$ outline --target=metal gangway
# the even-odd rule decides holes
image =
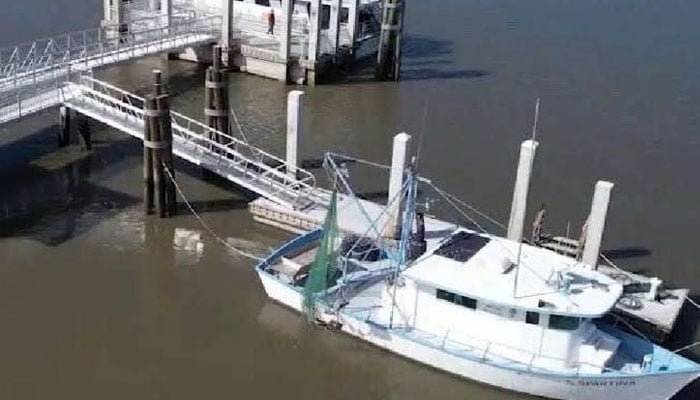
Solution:
[[[314,175],[304,169],[296,168],[296,174],[290,174],[285,161],[243,141],[210,128],[202,123],[171,110],[171,121],[173,136],[173,154],[187,161],[204,168],[230,181],[274,202],[291,209],[301,210],[326,199],[317,188]],[[144,121],[143,98],[105,82],[95,79],[85,72],[71,78],[57,92],[60,103],[78,112],[139,139],[143,140]],[[217,136],[225,139],[216,141]]]
[[[137,58],[215,42],[221,37],[222,16],[202,15],[192,11],[183,10],[174,13],[165,21],[161,15],[130,21],[126,29],[108,26],[71,33],[0,50],[0,124],[34,113],[58,104],[56,93],[72,74],[107,65],[123,62]]]

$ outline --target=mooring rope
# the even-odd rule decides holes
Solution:
[[[631,273],[623,269],[618,266],[613,262],[608,257],[601,253],[600,256],[609,266],[635,280],[635,276]],[[698,341],[682,347],[681,347],[672,351],[676,353],[693,348],[700,345],[700,341]],[[694,307],[698,310],[700,310],[700,304],[685,294],[684,300],[690,303]],[[640,335],[646,339],[646,337],[640,334]],[[635,330],[636,334],[638,332]]]
[[[165,164],[163,164],[164,170],[174,185],[177,191],[189,210],[199,222],[210,234],[215,240],[234,252],[242,256],[259,262],[264,260],[264,258],[257,256],[233,246],[224,239],[215,233],[215,232],[202,218],[195,210],[184,194],[171,172]]]

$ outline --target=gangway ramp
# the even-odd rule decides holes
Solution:
[[[308,207],[315,203],[316,189],[315,177],[310,172],[297,168],[296,176],[289,175],[285,161],[250,145],[243,141],[210,128],[202,123],[178,113],[170,111],[173,136],[173,154],[187,161],[207,169],[220,176],[284,207],[300,210]],[[144,117],[143,105],[144,99],[110,84],[93,78],[84,74],[68,82],[64,90],[71,95],[62,100],[63,104],[78,112],[139,139],[143,141]],[[226,144],[222,144],[213,139],[218,135],[225,139]]]
[[[220,38],[221,16],[194,16],[173,18],[170,24],[151,27],[144,30],[131,30],[119,33],[116,37],[109,37],[104,28],[98,28],[38,41],[25,45],[0,50],[0,124],[31,114],[61,103],[58,92],[68,78],[82,71],[90,71],[94,68],[127,61],[137,58],[215,42]]]

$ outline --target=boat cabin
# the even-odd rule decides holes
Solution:
[[[592,320],[602,316],[612,308],[623,291],[620,284],[574,260],[543,249],[501,238],[483,235],[466,230],[458,230],[444,239],[403,271],[394,295],[393,285],[388,285],[382,296],[383,309],[392,309],[391,304],[395,303],[399,316],[395,320],[406,328],[427,332],[486,350],[491,354],[528,365],[548,369],[573,369],[583,372],[600,373],[614,354],[619,344],[618,340],[596,328]]]

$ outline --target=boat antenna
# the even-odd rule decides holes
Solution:
[[[513,298],[516,298],[518,278],[522,255],[523,241],[521,237],[518,248],[517,258],[514,278],[513,293]],[[538,97],[536,101],[535,108],[535,114],[532,128],[531,139],[533,146],[537,136],[537,129],[538,125],[539,113],[540,98]],[[532,171],[534,163],[534,156],[530,157],[529,170]],[[531,180],[528,180],[528,193],[529,191],[529,186]]]
[[[417,173],[418,164],[421,154],[425,136],[426,134],[426,128],[427,120],[429,109],[429,99],[426,99],[424,104],[423,111],[420,134],[416,151],[415,161],[414,162],[414,166]]]

